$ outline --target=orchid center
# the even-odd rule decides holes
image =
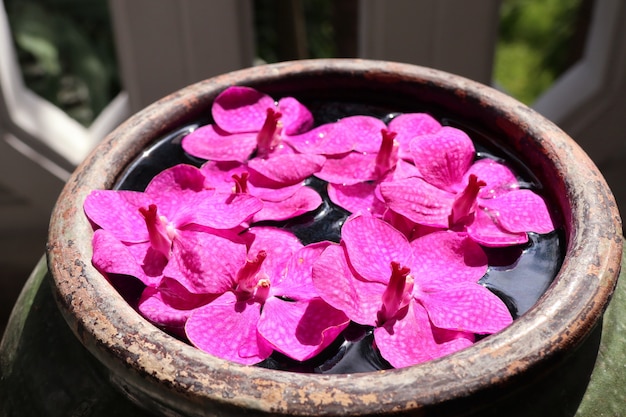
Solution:
[[[157,206],[154,204],[150,204],[148,208],[139,208],[139,212],[144,218],[149,235],[150,244],[153,249],[163,254],[167,258],[169,259],[171,251],[172,242],[176,235],[176,229],[166,217],[158,214]]]
[[[396,315],[400,309],[408,304],[413,285],[413,279],[410,273],[410,268],[403,266],[396,262],[391,262],[391,276],[386,288],[382,296],[382,304],[380,309],[377,314],[377,326],[381,326]]]
[[[385,129],[381,129],[382,139],[381,145],[376,158],[376,173],[379,178],[383,176],[394,168],[398,160],[399,143],[395,139],[398,133]]]
[[[240,296],[247,298],[253,297],[257,300],[263,302],[269,296],[270,284],[270,280],[266,273],[261,270],[262,265],[267,256],[266,251],[260,250],[255,257],[246,260],[245,265],[238,271],[236,279],[236,286],[235,291]]]
[[[235,183],[233,187],[232,192],[236,194],[245,193],[249,192],[248,191],[248,183],[249,173],[247,172],[242,172],[241,175],[233,174],[232,177]]]
[[[449,216],[449,226],[451,229],[461,227],[472,222],[477,205],[477,197],[481,188],[487,185],[484,181],[480,180],[473,174],[471,174],[468,179],[468,183],[465,189],[457,195],[453,204],[451,212]]]
[[[268,108],[265,121],[257,136],[257,150],[258,156],[264,158],[268,156],[271,151],[281,143],[281,135],[283,127],[281,120],[282,114],[272,108]]]

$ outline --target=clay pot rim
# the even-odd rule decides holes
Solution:
[[[108,136],[75,171],[62,192],[52,215],[48,245],[48,263],[61,312],[84,345],[105,364],[127,375],[127,383],[148,394],[163,382],[180,396],[204,407],[207,401],[250,407],[264,412],[304,414],[311,404],[323,405],[326,413],[346,409],[350,415],[371,412],[374,405],[378,413],[416,409],[443,401],[451,401],[494,385],[507,384],[539,366],[557,359],[582,342],[599,320],[616,285],[622,249],[621,223],[614,199],[596,167],[572,139],[545,118],[513,99],[491,88],[459,76],[428,68],[392,62],[352,59],[323,59],[279,63],[237,71],[196,83],[160,100],[133,116]],[[555,160],[553,190],[564,194],[557,202],[566,213],[567,254],[561,269],[553,284],[535,306],[506,329],[450,356],[408,368],[371,373],[342,375],[308,375],[243,366],[210,356],[159,331],[136,313],[91,265],[91,229],[81,210],[84,198],[92,189],[110,188],[116,179],[108,161],[113,160],[126,165],[152,140],[171,130],[181,121],[196,118],[219,92],[230,85],[267,85],[293,77],[299,82],[332,73],[391,86],[398,82],[420,85],[427,89],[441,89],[481,112],[494,112],[497,129],[508,129],[517,125],[519,146],[530,146]],[[232,399],[226,392],[237,392]]]

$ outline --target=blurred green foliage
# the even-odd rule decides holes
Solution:
[[[494,64],[494,81],[510,94],[526,104],[530,104],[553,83],[555,79],[579,58],[582,51],[586,26],[584,19],[588,18],[587,10],[580,8],[584,5],[589,7],[590,3],[583,0],[503,0],[501,8],[501,23]]]
[[[83,125],[88,126],[100,112],[120,90],[120,85],[107,0],[4,0],[26,85],[40,95],[58,106]],[[501,24],[494,65],[494,81],[511,95],[526,103],[532,103],[580,54],[585,25],[579,20],[588,14],[581,11],[581,4],[589,5],[592,0],[502,0]],[[356,52],[355,43],[344,43],[356,34],[356,16],[346,17],[346,13],[356,6],[356,0],[300,0],[294,8],[290,0],[254,0],[254,9],[258,57],[265,62],[274,62],[287,59],[353,56]],[[294,17],[304,32],[304,43],[295,56],[295,48],[285,48],[285,32],[294,28],[285,28],[285,21]]]

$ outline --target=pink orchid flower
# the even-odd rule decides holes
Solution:
[[[222,271],[227,274],[229,262],[237,262],[235,258],[223,259],[222,253],[239,253],[239,259],[246,259],[246,245],[237,234],[241,224],[262,208],[260,200],[248,194],[221,193],[204,187],[205,177],[199,169],[189,165],[181,164],[166,170],[155,176],[144,191],[95,190],[88,195],[84,203],[84,209],[87,216],[97,229],[94,234],[92,263],[102,272],[129,275],[136,277],[148,286],[158,286],[165,275],[185,283],[189,291],[199,293],[216,292],[205,284],[197,286],[195,282],[205,283],[202,276],[208,272]]]
[[[487,272],[487,258],[480,246],[465,236],[451,231],[434,232],[410,242],[405,237],[386,222],[368,215],[358,215],[350,217],[343,226],[341,244],[330,244],[312,267],[313,282],[321,297],[332,306],[342,311],[352,320],[360,324],[374,326],[374,340],[382,356],[393,366],[398,368],[437,358],[471,345],[475,334],[490,334],[501,330],[512,322],[512,318],[504,303],[497,296],[476,282]]]
[[[280,229],[255,226],[245,237],[254,238],[250,245],[248,258],[244,266],[237,272],[232,289],[205,305],[193,310],[186,323],[186,335],[193,345],[213,355],[242,364],[253,364],[263,361],[275,350],[299,361],[307,360],[319,353],[333,341],[350,322],[344,313],[330,306],[320,298],[312,283],[311,272],[313,263],[328,243],[324,242],[303,246],[293,234]]]
[[[445,127],[436,133],[423,135],[411,141],[411,153],[420,172],[419,176],[395,179],[380,184],[380,193],[388,207],[418,224],[436,228],[448,228],[466,231],[471,238],[482,245],[496,247],[520,244],[528,241],[527,232],[548,233],[554,230],[554,225],[544,199],[531,190],[521,189],[515,176],[509,168],[491,159],[482,159],[474,162],[475,148],[467,134],[457,128]]]
[[[250,219],[251,223],[267,220],[281,221],[295,217],[318,208],[322,203],[322,199],[316,191],[309,187],[305,186],[303,181],[292,185],[277,184],[265,178],[241,163],[237,162],[208,161],[200,168],[206,177],[206,184],[220,191],[227,192],[235,186],[238,192],[248,193],[260,199],[263,203],[263,208]]]
[[[330,199],[336,204],[353,213],[364,212],[382,216],[386,210],[386,206],[377,192],[378,183],[393,178],[401,178],[418,175],[419,171],[410,158],[409,143],[415,136],[438,131],[442,125],[426,113],[409,113],[396,116],[390,122],[388,128],[381,120],[367,116],[352,116],[340,120],[330,129],[322,135],[326,139],[315,144],[318,152],[322,152],[328,157],[321,170],[315,175],[329,183],[328,190]],[[344,149],[336,144],[344,144]]]
[[[235,86],[228,88],[216,97],[212,107],[212,115],[215,123],[200,127],[182,139],[183,149],[191,155],[211,161],[233,161],[244,163],[251,169],[277,183],[290,185],[300,182],[320,169],[325,159],[323,156],[297,153],[290,143],[290,138],[309,130],[313,123],[313,118],[308,109],[293,97],[285,97],[276,102],[268,95],[249,87]]]

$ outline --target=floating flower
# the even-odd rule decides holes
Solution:
[[[95,190],[88,195],[84,203],[84,209],[87,216],[99,229],[95,231],[93,241],[93,264],[103,272],[130,275],[134,276],[149,286],[158,286],[163,276],[173,277],[186,284],[188,290],[199,293],[214,292],[204,284],[199,287],[194,282],[203,282],[202,277],[207,271],[225,271],[222,251],[239,252],[241,258],[245,259],[245,244],[237,235],[239,226],[262,208],[262,203],[256,198],[247,194],[221,193],[204,187],[205,177],[197,167],[181,164],[162,172],[153,178],[144,192],[119,190]]]
[[[313,121],[311,114],[308,109],[293,97],[285,97],[276,102],[269,96],[249,87],[236,86],[225,89],[215,100],[212,109],[212,115],[215,123],[200,127],[182,139],[183,150],[194,156],[213,161],[234,161],[247,164],[248,168],[276,183],[290,185],[300,182],[320,169],[325,159],[323,156],[297,153],[290,144],[290,137],[303,133],[311,128]]]
[[[220,191],[226,192],[233,188],[233,181],[240,192],[248,193],[260,199],[263,203],[263,208],[251,217],[251,222],[256,222],[266,220],[280,221],[292,218],[316,209],[322,203],[322,199],[316,191],[309,187],[305,186],[303,181],[292,185],[277,184],[249,169],[245,164],[234,162],[209,161],[200,168],[206,177],[206,183]]]
[[[420,172],[420,176],[396,179],[380,184],[380,193],[388,207],[418,224],[436,228],[447,228],[466,231],[473,240],[485,246],[506,246],[524,243],[528,240],[527,232],[548,233],[555,229],[545,201],[531,190],[521,188],[515,176],[509,168],[491,159],[482,159],[474,162],[475,150],[471,139],[461,130],[450,127],[444,127],[436,133],[419,136],[411,142],[411,153]]]
[[[336,308],[344,311],[350,319],[360,324],[373,326],[376,345],[385,359],[394,367],[403,367],[439,357],[470,345],[474,339],[474,334],[490,334],[500,330],[512,322],[511,315],[501,300],[477,282],[487,271],[487,259],[481,247],[465,236],[451,231],[434,232],[411,242],[386,222],[368,215],[357,215],[347,220],[343,227],[341,244],[332,244],[322,254],[313,267],[313,281],[322,298]]]
[[[185,324],[186,334],[192,344],[205,351],[219,357],[243,364],[254,364],[268,358],[274,349],[300,362],[313,357],[330,344],[350,322],[344,313],[332,307],[321,299],[312,283],[311,265],[328,243],[318,243],[304,247],[293,235],[280,229],[255,227],[246,236],[254,238],[249,249],[249,256],[244,266],[239,270],[233,283],[233,288],[207,304],[194,310]]]

